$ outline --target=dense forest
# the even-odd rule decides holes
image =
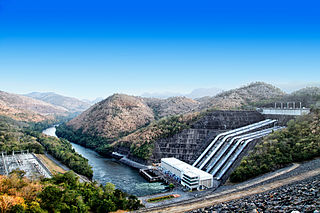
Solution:
[[[320,109],[313,109],[310,114],[298,118],[298,119],[289,121],[286,128],[280,131],[275,132],[265,138],[250,152],[248,156],[244,157],[241,162],[239,167],[234,170],[230,177],[231,182],[240,182],[248,179],[283,167],[293,162],[299,162],[312,159],[320,156]]]
[[[72,212],[76,213],[95,212],[111,212],[119,209],[128,210],[136,210],[141,206],[140,202],[135,196],[129,195],[115,188],[114,184],[108,183],[104,186],[99,185],[95,183],[80,183],[77,177],[72,171],[64,174],[59,174],[50,179],[36,180],[31,181],[23,176],[25,172],[19,171],[13,171],[8,177],[4,176],[0,176],[0,208],[1,212],[35,212],[39,213],[52,212]]]
[[[68,140],[89,148],[94,148],[100,145],[106,143],[114,141],[98,136],[92,136],[87,134],[83,134],[81,129],[75,131],[64,123],[56,127],[56,134],[58,137],[65,138]]]
[[[70,143],[65,140],[61,140],[54,137],[46,136],[40,132],[42,129],[47,127],[50,123],[46,122],[45,123],[33,124],[21,122],[16,121],[10,118],[4,116],[0,116],[0,150],[9,153],[13,151],[26,150],[39,154],[44,154],[42,153],[47,152],[52,155],[73,170],[78,173],[86,176],[92,179],[93,172],[86,159],[74,151]]]

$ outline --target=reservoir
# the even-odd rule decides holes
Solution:
[[[138,196],[143,196],[151,194],[159,193],[165,191],[165,186],[160,183],[151,183],[147,182],[144,178],[140,176],[138,170],[132,168],[128,166],[123,164],[116,160],[111,158],[107,158],[103,157],[94,151],[74,143],[71,143],[76,152],[77,152],[87,159],[88,159],[93,171],[93,180],[94,180],[104,185],[105,183],[109,182],[114,184],[118,188],[130,194]],[[52,136],[57,137],[55,133],[56,129],[54,126],[43,131],[43,133]]]

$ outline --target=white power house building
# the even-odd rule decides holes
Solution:
[[[169,172],[179,178],[180,181],[183,186],[191,190],[197,189],[198,190],[209,188],[213,187],[213,175],[210,174],[201,170],[175,158],[162,158],[161,161],[161,166],[163,170]]]

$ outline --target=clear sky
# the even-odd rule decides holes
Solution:
[[[196,88],[206,88],[215,87],[227,89],[243,85],[253,81],[263,81],[285,87],[290,87],[320,82],[320,0],[309,1],[264,0],[245,1],[233,0],[217,1],[143,0],[92,0],[88,1],[76,0],[0,0],[0,90],[17,93],[25,93],[35,91],[51,91],[70,96],[92,99],[99,96],[106,97],[116,92],[139,95],[145,92],[172,92],[187,93]]]

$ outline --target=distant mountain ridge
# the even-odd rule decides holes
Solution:
[[[0,114],[10,117],[16,120],[25,121],[30,121],[37,122],[52,118],[57,115],[63,116],[67,115],[67,111],[65,108],[53,105],[43,101],[20,95],[9,93],[0,90]]]
[[[70,113],[81,112],[87,109],[91,106],[91,104],[77,99],[72,97],[68,97],[51,92],[42,93],[38,92],[31,92],[33,93],[25,94],[25,96],[40,100],[51,104],[57,106],[61,107],[70,112]]]
[[[188,94],[176,93],[171,92],[155,93],[145,93],[141,94],[142,97],[149,98],[159,98],[164,99],[172,97],[185,97],[193,99],[200,98],[207,96],[214,96],[223,91],[222,89],[213,87],[214,88],[199,88],[195,89],[189,93]]]

